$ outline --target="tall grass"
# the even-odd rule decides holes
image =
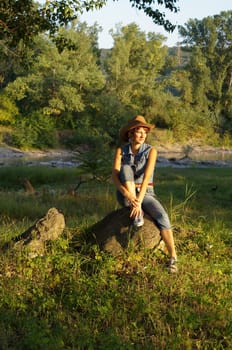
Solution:
[[[89,227],[117,207],[113,185],[93,182],[83,183],[75,194],[69,191],[77,184],[80,175],[77,169],[21,168],[9,168],[0,169],[1,186],[0,199],[1,222],[0,227],[0,241],[2,245],[20,233],[45,213],[48,208],[55,206],[65,214],[66,228],[62,238],[48,245],[46,256],[31,259],[23,252],[2,252],[0,260],[1,267],[0,288],[0,349],[7,350],[113,349],[128,350],[133,349],[188,350],[192,349],[209,350],[232,349],[232,313],[231,294],[232,282],[231,265],[232,225],[231,221],[232,183],[232,169],[157,169],[156,180],[156,193],[168,210],[172,220],[179,257],[179,273],[171,276],[166,269],[167,258],[163,252],[149,250],[138,252],[130,249],[121,256],[113,257],[101,252],[98,247],[87,245],[85,239]],[[36,189],[36,194],[32,195],[25,193],[19,179],[28,177]]]

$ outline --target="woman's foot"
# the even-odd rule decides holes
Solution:
[[[172,259],[171,257],[168,265],[168,269],[170,273],[174,273],[178,272],[177,263],[177,259],[176,257],[172,257]]]
[[[139,227],[143,226],[144,222],[143,216],[144,216],[143,212],[141,212],[139,216],[135,217],[133,224],[135,227]]]

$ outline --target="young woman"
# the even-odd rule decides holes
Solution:
[[[125,126],[120,129],[120,141],[124,143],[122,147],[117,147],[115,154],[112,172],[112,179],[117,189],[117,198],[119,203],[123,206],[131,206],[130,216],[134,221],[135,226],[143,226],[143,211],[153,219],[160,231],[162,238],[165,243],[170,256],[169,268],[171,273],[177,271],[176,263],[177,259],[173,235],[169,218],[163,207],[157,199],[154,193],[154,189],[153,178],[157,155],[156,149],[149,144],[145,143],[147,134],[154,126],[147,123],[144,117],[140,116],[136,116],[128,122]]]

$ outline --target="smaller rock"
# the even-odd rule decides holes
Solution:
[[[15,242],[13,248],[19,250],[24,247],[28,248],[30,257],[43,256],[45,249],[45,242],[49,240],[54,240],[58,239],[63,232],[65,226],[65,222],[64,215],[55,208],[50,208],[47,213],[44,217],[36,221],[36,223],[25,231],[25,232],[15,238],[14,241]]]

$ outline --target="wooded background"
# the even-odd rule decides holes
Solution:
[[[105,50],[98,47],[98,35],[100,28],[97,24],[90,26],[79,21],[78,14],[84,9],[101,8],[107,1],[49,1],[43,5],[30,1],[3,0],[0,6],[0,125],[4,132],[1,140],[16,147],[55,147],[61,142],[70,147],[84,143],[114,145],[118,142],[118,129],[130,118],[137,114],[142,114],[158,128],[168,130],[171,137],[178,141],[192,139],[201,140],[205,143],[222,143],[226,145],[231,142],[232,120],[232,10],[199,20],[190,18],[186,25],[177,28],[182,39],[177,47],[167,47],[163,36],[154,32],[146,33],[141,30],[136,23],[115,28],[111,33],[114,40],[113,49]],[[149,15],[168,30],[174,29],[157,11],[149,12],[148,1],[129,1],[135,6]],[[176,11],[175,0],[165,2],[165,11]]]

